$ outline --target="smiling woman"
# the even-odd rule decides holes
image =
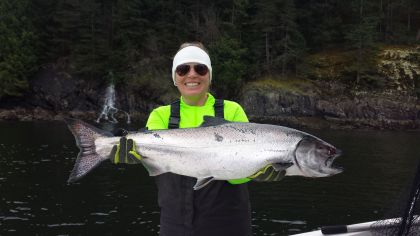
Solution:
[[[174,82],[182,96],[186,104],[194,106],[203,106],[207,99],[207,95],[211,81],[212,75],[212,70],[210,58],[204,47],[201,43],[186,43],[181,45],[180,49],[175,56],[173,61],[172,74]]]
[[[211,235],[251,235],[251,225],[250,206],[247,185],[241,184],[250,180],[246,178],[234,184],[235,180],[223,181],[215,181],[198,191],[194,191],[195,179],[190,177],[171,173],[166,173],[155,177],[158,189],[158,202],[161,209],[160,226],[160,236],[173,235],[198,235],[202,236]],[[152,111],[146,125],[149,130],[198,127],[203,121],[203,116],[216,116],[230,121],[243,122],[248,122],[247,116],[241,106],[235,102],[226,100],[216,99],[209,93],[209,87],[212,80],[212,67],[210,57],[202,43],[183,43],[174,57],[172,68],[172,79],[180,94],[180,99],[170,105],[158,107]]]
[[[165,173],[155,176],[158,192],[158,202],[161,209],[160,222],[160,236],[176,236],[180,235],[203,236],[217,235],[221,236],[236,235],[251,236],[251,211],[247,186],[247,182],[264,176],[264,181],[277,181],[283,178],[284,173],[276,170],[270,165],[262,171],[258,171],[247,178],[237,179],[223,178],[212,182],[195,191],[193,187],[197,182],[195,178],[180,174],[182,172]],[[148,130],[158,130],[199,127],[203,122],[205,116],[214,116],[228,121],[239,122],[249,122],[243,109],[238,103],[213,97],[209,91],[209,87],[212,80],[212,66],[209,54],[200,42],[182,44],[179,50],[174,57],[172,67],[172,79],[181,96],[178,100],[168,105],[158,107],[151,112],[146,125]],[[143,154],[146,161],[149,156],[139,150],[148,148],[131,137],[120,138],[120,145],[115,145],[111,154],[113,163],[120,163],[131,164],[141,162]],[[190,139],[184,143],[192,144],[204,141],[195,131],[187,135]],[[203,152],[200,148],[200,153],[193,156],[194,161],[200,159]],[[179,168],[184,169],[190,166],[184,162]],[[206,176],[202,179],[211,179],[215,176]],[[207,164],[201,167],[210,168],[211,164]],[[232,153],[227,159],[235,157]],[[179,142],[179,136],[175,137]],[[135,143],[139,145],[135,149]],[[211,154],[207,156],[214,158]]]

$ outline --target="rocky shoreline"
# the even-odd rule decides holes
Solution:
[[[369,129],[388,129],[395,130],[420,129],[420,66],[419,62],[420,54],[420,48],[389,47],[381,50],[377,56],[377,63],[372,69],[372,81],[365,81],[363,86],[355,84],[351,85],[352,80],[345,82],[344,78],[348,77],[347,64],[337,59],[344,57],[339,53],[328,55],[314,55],[312,74],[307,77],[312,79],[288,79],[271,77],[250,83],[244,86],[240,100],[248,114],[259,120],[273,121],[279,123],[316,128],[350,129],[354,128]],[[375,87],[368,83],[376,83]]]
[[[18,107],[11,109],[0,109],[0,120],[5,121],[45,121],[62,120],[66,117],[71,117],[83,119],[92,119],[96,114],[92,111],[83,111],[57,112],[37,107],[35,108],[30,108]]]
[[[31,108],[18,107],[11,109],[0,109],[0,121],[24,121],[22,122],[31,121],[61,121],[65,118],[75,118],[85,120],[90,120],[92,121],[97,120],[100,113],[99,111],[57,111],[59,112],[44,109],[39,107]],[[148,114],[139,112],[135,112],[130,115],[131,119],[135,121],[144,121],[147,117]],[[124,121],[128,118],[121,114],[120,115],[116,115],[116,119],[120,121]]]
[[[267,123],[274,123],[287,125],[297,127],[305,127],[317,129],[376,129],[399,130],[415,130],[420,129],[420,104],[415,96],[408,94],[394,93],[370,92],[346,93],[326,94],[324,89],[316,89],[320,86],[326,88],[325,84],[311,84],[306,90],[286,88],[279,86],[269,86],[258,84],[248,85],[242,96],[241,102],[251,119]]]
[[[236,100],[243,106],[251,121],[262,123],[272,123],[295,127],[302,127],[314,129],[375,129],[398,130],[420,130],[420,101],[412,94],[397,92],[367,92],[345,92],[339,89],[340,85],[328,85],[321,83],[300,84],[293,86],[286,86],[278,81],[260,81],[245,85],[241,96]],[[99,93],[95,95],[97,102],[84,96],[60,98],[60,94],[54,97],[47,91],[48,99],[42,98],[21,104],[17,103],[6,107],[0,107],[0,121],[12,120],[19,121],[46,121],[61,120],[65,117],[69,117],[87,120],[96,120],[101,112],[101,107],[103,94]],[[138,97],[132,92],[117,97],[116,107],[124,109],[129,113],[133,122],[144,122],[152,109],[162,104],[168,104],[168,101],[148,101],[143,97]],[[125,114],[120,112],[115,114],[119,122],[127,119]],[[325,91],[334,91],[333,95]],[[335,89],[324,89],[335,86]],[[125,108],[123,104],[129,104]]]
[[[312,74],[302,78],[294,78],[290,79],[278,77],[261,78],[257,81],[249,82],[242,87],[240,95],[235,100],[243,106],[251,121],[263,123],[273,123],[295,127],[304,127],[316,129],[363,129],[416,130],[420,129],[420,56],[420,47],[413,48],[386,48],[379,53],[374,76],[381,86],[356,86],[342,79],[348,77],[345,63],[341,64],[336,59],[341,55],[314,55]],[[69,74],[66,69],[53,65],[44,68],[32,79],[28,93],[16,100],[0,100],[0,120],[34,121],[39,120],[62,120],[65,116],[87,120],[96,120],[106,102],[106,92],[110,86],[107,81],[85,80]],[[125,113],[129,113],[133,122],[143,122],[153,108],[163,104],[168,104],[179,96],[169,80],[156,81],[152,80],[141,83],[123,84],[115,84],[115,107],[117,119],[122,120],[126,119]]]
[[[271,115],[260,115],[250,114],[249,118],[251,122],[274,124],[298,128],[321,129],[326,129],[345,130],[352,129],[397,130],[420,130],[420,120],[399,120],[387,119],[377,120],[373,119],[339,118],[327,116],[315,116]],[[40,108],[25,108],[20,107],[13,109],[0,109],[0,121],[20,121],[24,122],[35,121],[61,121],[65,118],[74,118],[93,121],[98,118],[99,112],[97,111],[80,111],[58,112],[51,111]],[[130,115],[134,123],[147,120],[148,113],[137,112]],[[116,117],[120,122],[125,121],[126,117],[118,116]]]
[[[369,92],[347,93],[326,94],[325,90],[319,89],[320,86],[325,88],[326,84],[311,84],[307,87],[303,86],[296,88],[285,88],[279,85],[275,86],[269,86],[265,83],[254,84],[250,83],[244,87],[242,95],[237,100],[244,108],[251,121],[262,123],[273,123],[293,127],[302,127],[314,129],[365,129],[400,130],[420,130],[420,103],[414,95],[400,93],[379,93]],[[17,121],[46,121],[63,120],[64,116],[86,120],[97,120],[102,106],[90,104],[83,104],[90,100],[83,97],[74,103],[85,109],[78,109],[74,107],[70,110],[53,108],[46,103],[38,102],[41,106],[24,104],[0,108],[0,121],[12,120]],[[131,93],[132,104],[137,104],[127,108],[133,122],[144,122],[147,118],[149,112],[155,107],[169,102],[162,101],[149,103],[142,98],[138,98],[141,102],[135,100],[136,96]],[[118,112],[115,117],[120,121],[127,120],[126,115]],[[119,103],[115,106],[120,107],[125,103],[124,97],[119,97]],[[59,105],[62,100],[56,99],[54,103]]]

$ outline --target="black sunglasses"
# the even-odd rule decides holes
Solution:
[[[209,70],[207,66],[203,64],[194,64],[193,67],[195,71],[198,75],[203,76],[207,74]],[[176,73],[180,76],[184,76],[190,71],[191,67],[190,65],[186,64],[182,64],[176,67]]]

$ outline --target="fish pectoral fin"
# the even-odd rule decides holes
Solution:
[[[293,163],[286,162],[288,163],[273,163],[272,165],[275,170],[279,172],[287,169],[293,165]]]
[[[160,175],[164,173],[168,172],[168,170],[161,167],[157,165],[151,161],[148,160],[148,158],[143,158],[142,161],[142,163],[145,168],[148,172],[150,176],[155,176]]]
[[[198,190],[204,187],[214,180],[214,177],[210,176],[211,177],[197,178],[197,181],[193,188],[194,190]]]

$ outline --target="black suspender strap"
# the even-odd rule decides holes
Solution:
[[[215,113],[215,117],[224,118],[224,100],[222,99],[216,99],[215,102],[214,107]]]
[[[171,103],[170,108],[171,106],[171,111],[169,120],[168,129],[174,129],[179,128],[180,118],[180,101],[179,99]],[[222,99],[216,99],[214,105],[215,117],[224,118],[224,100]]]
[[[169,120],[168,129],[174,129],[179,128],[180,118],[180,101],[179,99],[171,103],[170,107],[171,107],[170,117]]]

